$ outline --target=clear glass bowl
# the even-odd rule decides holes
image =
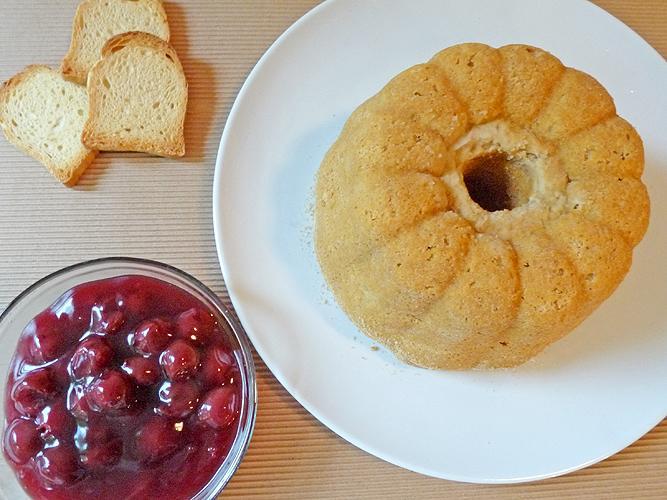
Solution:
[[[140,275],[155,278],[177,286],[200,300],[219,316],[220,325],[224,325],[241,371],[242,402],[237,433],[228,455],[211,479],[192,499],[205,500],[215,498],[228,482],[237,469],[248,447],[254,427],[256,411],[256,387],[255,370],[249,341],[243,329],[227,308],[211,290],[192,276],[174,267],[151,260],[121,257],[111,257],[76,264],[57,271],[39,280],[17,296],[0,316],[0,371],[4,376],[0,382],[0,417],[5,427],[4,402],[8,369],[20,334],[28,322],[40,312],[48,307],[66,291],[79,284],[102,279],[127,275]],[[0,498],[17,499],[27,497],[9,465],[4,459],[0,459]]]

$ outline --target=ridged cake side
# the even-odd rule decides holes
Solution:
[[[497,49],[473,42],[446,48],[425,64],[419,64],[397,75],[378,93],[355,110],[321,164],[316,184],[315,243],[320,266],[339,304],[364,333],[382,343],[407,362],[428,368],[451,369],[510,367],[521,364],[573,329],[615,290],[631,266],[632,248],[640,241],[648,225],[649,199],[640,178],[643,168],[643,144],[632,126],[617,116],[612,99],[598,81],[580,71],[564,67],[556,57],[536,47],[510,45]],[[511,187],[511,207],[487,210],[471,198],[469,173],[482,163],[483,175],[494,177],[501,168]]]

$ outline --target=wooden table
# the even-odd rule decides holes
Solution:
[[[63,266],[82,260],[120,254],[161,260],[194,274],[228,301],[213,242],[211,189],[217,145],[229,110],[242,83],[255,62],[280,33],[318,2],[314,0],[186,0],[166,2],[175,47],[183,62],[190,84],[190,106],[186,123],[187,157],[179,162],[135,154],[105,154],[98,158],[73,191],[60,186],[37,164],[0,139],[0,311],[31,282]],[[525,485],[499,486],[460,484],[421,476],[383,462],[343,441],[308,414],[276,381],[261,360],[257,359],[260,407],[254,436],[247,456],[223,496],[241,498],[256,496],[271,498],[424,498],[463,497],[514,498],[527,497],[652,498],[667,497],[667,420],[630,447],[598,465],[558,478]],[[4,80],[32,62],[57,65],[68,47],[71,23],[77,0],[1,0],[0,5],[0,80]],[[664,56],[667,52],[667,2],[663,0],[596,0],[599,4],[638,32]]]

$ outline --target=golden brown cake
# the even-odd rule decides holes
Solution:
[[[465,369],[475,367],[510,367],[523,363],[572,330],[612,293],[630,268],[633,247],[641,240],[648,224],[649,199],[640,177],[643,169],[643,145],[634,128],[616,114],[613,100],[597,81],[585,73],[563,66],[556,57],[538,48],[513,44],[496,49],[476,42],[446,48],[427,62],[405,70],[353,112],[320,166],[316,185],[315,239],[317,255],[325,277],[341,307],[365,334],[389,347],[400,359],[419,366],[442,369]]]

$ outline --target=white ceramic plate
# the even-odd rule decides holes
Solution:
[[[632,443],[664,418],[667,412],[667,267],[665,263],[667,244],[667,143],[664,139],[667,68],[662,58],[636,34],[605,12],[584,1],[482,0],[386,0],[380,1],[332,0],[311,11],[282,35],[254,68],[237,98],[221,140],[214,183],[213,210],[216,240],[222,269],[235,309],[261,357],[288,391],[319,420],[349,442],[385,460],[428,475],[462,481],[495,483],[528,481],[562,474],[599,461]],[[614,95],[619,113],[635,125],[646,143],[645,177],[652,199],[653,221],[644,240],[636,250],[632,271],[614,295],[573,333],[528,364],[512,371],[480,372],[434,372],[402,365],[383,349],[376,351],[334,303],[322,278],[312,248],[313,181],[320,162],[351,111],[404,68],[425,61],[442,48],[464,41],[480,41],[495,46],[511,43],[528,43],[550,50],[566,64],[593,74]]]

